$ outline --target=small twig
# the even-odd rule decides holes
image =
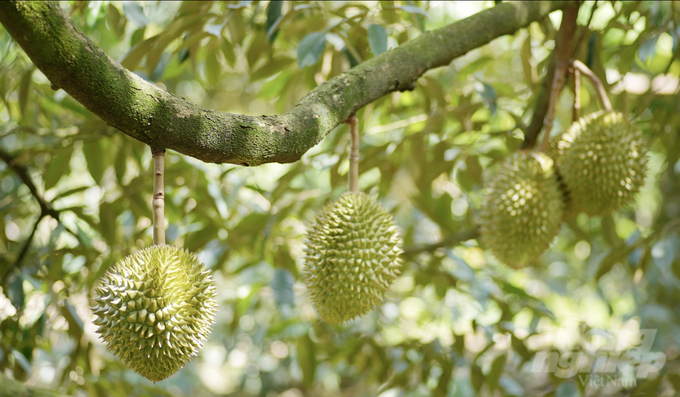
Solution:
[[[152,203],[153,217],[153,245],[165,245],[164,210],[164,159],[165,149],[152,149],[154,162],[154,191]]]
[[[600,101],[604,109],[610,111],[612,110],[612,106],[605,89],[603,84],[599,78],[583,63],[577,60],[571,61],[571,66],[576,70],[577,70],[590,80],[591,84],[595,87]]]
[[[405,257],[410,257],[422,252],[433,252],[440,248],[454,246],[471,239],[477,238],[479,235],[479,231],[478,227],[473,229],[465,230],[445,238],[436,243],[425,245],[417,245],[406,247],[403,249]]]
[[[574,95],[573,110],[572,117],[574,123],[578,120],[581,106],[580,101],[580,72],[577,68],[572,68],[574,84],[573,91],[574,89]]]
[[[550,134],[554,121],[556,104],[559,98],[559,94],[564,83],[567,69],[567,63],[563,62],[559,62],[556,66],[551,88],[547,112],[543,123],[544,129],[544,133],[542,141],[539,147],[539,151],[544,152],[547,150],[549,142]]]
[[[29,174],[28,169],[20,165],[16,164],[16,158],[0,148],[0,157],[19,177],[28,188],[31,194],[36,200],[41,208],[41,212],[45,215],[49,215],[58,220],[58,212],[52,208],[51,203],[46,201],[39,193],[37,188]]]
[[[358,170],[359,162],[359,142],[358,119],[356,115],[353,115],[348,118],[347,122],[350,126],[351,140],[349,163],[349,192],[359,192],[358,184],[359,174]]]
[[[5,271],[2,280],[7,280],[11,272],[15,269],[20,269],[23,261],[31,245],[39,224],[41,220],[46,216],[42,212],[34,224],[32,230],[30,234],[24,243],[13,265],[9,266]]]

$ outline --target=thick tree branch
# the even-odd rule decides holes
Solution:
[[[549,110],[550,98],[554,84],[553,81],[556,75],[556,65],[561,65],[569,61],[572,56],[574,37],[576,29],[576,22],[578,14],[579,5],[575,5],[577,6],[564,9],[561,25],[556,39],[555,46],[547,72],[541,87],[534,110],[533,118],[531,123],[527,128],[525,132],[525,138],[522,145],[522,149],[532,148],[535,145],[538,135],[543,127],[546,116]],[[558,77],[564,79],[566,72],[566,70],[558,70]]]
[[[62,88],[108,124],[151,146],[165,147],[207,162],[255,165],[272,162],[294,162],[352,114],[366,105],[391,92],[413,89],[418,78],[429,69],[447,65],[454,59],[501,36],[513,33],[555,10],[577,6],[575,1],[529,2],[510,2],[502,4],[440,29],[424,33],[420,37],[359,65],[314,89],[290,111],[282,115],[257,117],[229,114],[200,107],[149,83],[111,59],[79,30],[55,2],[4,2],[0,3],[0,22],[55,87]]]

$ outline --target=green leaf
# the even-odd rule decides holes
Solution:
[[[234,50],[233,44],[228,40],[225,38],[222,39],[221,47],[220,47],[225,58],[230,67],[234,67],[236,60],[236,56]]]
[[[48,190],[56,185],[63,175],[70,173],[69,165],[73,149],[69,148],[58,154],[53,154],[52,160],[43,175],[44,185],[45,190]]]
[[[603,237],[609,246],[614,247],[621,245],[623,242],[616,232],[616,224],[611,214],[608,214],[601,217],[601,228]]]
[[[277,36],[279,32],[278,25],[283,16],[281,12],[283,4],[283,1],[270,1],[267,7],[267,19],[265,24],[265,28],[267,32],[267,38],[271,44],[273,43]]]
[[[64,303],[60,311],[66,320],[69,326],[69,333],[77,339],[78,339],[82,336],[83,332],[84,323],[77,313],[74,307],[65,300]]]
[[[580,397],[581,395],[576,385],[573,381],[568,381],[563,383],[558,386],[555,392],[555,397]]]
[[[498,387],[498,382],[503,371],[504,366],[507,360],[507,354],[502,354],[494,359],[491,366],[487,379],[486,383],[488,388],[491,393]]]
[[[402,10],[412,14],[418,14],[426,18],[428,18],[428,16],[426,12],[421,8],[416,6],[410,5],[404,5],[399,7]]]
[[[267,40],[266,32],[260,29],[254,36],[250,42],[246,54],[246,59],[251,69],[255,67],[260,59],[271,52],[271,44]]]
[[[623,260],[631,251],[625,247],[615,247],[609,249],[603,253],[603,256],[599,263],[598,269],[596,275],[596,279],[598,280],[605,274],[610,271],[615,264]]]
[[[280,312],[286,317],[289,310],[295,306],[293,288],[294,282],[294,278],[290,271],[283,269],[276,269],[271,284],[274,295],[275,301]]]
[[[367,30],[368,32],[368,42],[371,50],[375,57],[387,51],[387,34],[383,26],[375,24],[370,24]]]
[[[479,157],[475,155],[470,155],[465,158],[466,170],[467,175],[473,183],[479,186],[483,186],[483,172],[482,167],[479,160]]]
[[[31,365],[29,361],[24,354],[17,350],[12,350],[12,356],[14,357],[15,361],[27,375],[31,373]],[[19,369],[15,368],[15,372]]]
[[[667,373],[667,378],[672,385],[674,389],[676,392],[680,392],[680,375],[675,373]]]
[[[516,337],[515,335],[511,334],[511,345],[514,351],[518,353],[522,358],[523,362],[529,361],[533,355],[529,351],[524,342]]]
[[[253,82],[265,78],[272,76],[275,74],[284,70],[295,62],[293,59],[286,57],[277,57],[264,64],[259,68],[251,73],[250,77],[250,81]]]
[[[208,51],[205,64],[206,78],[207,81],[210,85],[215,86],[217,85],[220,79],[221,73],[221,66],[218,57],[218,51]]]
[[[252,3],[252,1],[251,1],[241,0],[243,1],[239,1],[237,4],[233,4],[227,5],[227,8],[237,10],[237,9],[246,8],[250,7],[250,6]]]
[[[24,278],[21,274],[17,274],[9,283],[8,288],[8,297],[10,301],[17,311],[21,311],[24,306],[25,302],[25,296],[23,288],[23,282]]]
[[[104,164],[104,153],[101,140],[97,139],[92,141],[84,142],[82,150],[87,162],[87,166],[91,176],[96,184],[102,184],[103,174],[105,169]]]
[[[305,334],[299,339],[297,344],[298,356],[298,362],[303,374],[303,382],[306,388],[311,388],[314,382],[317,363],[316,361],[315,346],[308,334]]]
[[[116,237],[117,235],[117,224],[116,220],[117,214],[116,212],[117,208],[113,203],[102,202],[99,208],[100,230],[101,234],[110,246],[116,245],[117,241]]]
[[[34,67],[31,67],[22,77],[20,81],[18,94],[19,98],[19,105],[22,116],[26,118],[26,112],[29,101],[30,88],[32,81],[32,76],[35,69]]]
[[[297,48],[297,60],[300,68],[307,67],[316,64],[320,58],[324,50],[326,42],[325,32],[315,32],[309,34],[302,39]]]
[[[142,7],[136,2],[130,1],[124,1],[123,4],[123,11],[127,19],[140,28],[145,26],[150,22],[144,14]]]
[[[484,382],[484,375],[481,369],[477,364],[473,363],[470,367],[470,379],[473,386],[475,390],[479,393]]]
[[[92,248],[91,239],[83,229],[76,222],[76,226],[77,230],[76,233],[81,244],[83,244],[87,250],[91,250]]]
[[[76,188],[70,189],[66,191],[58,193],[55,197],[53,201],[55,201],[61,198],[67,197],[74,194],[79,193],[90,188],[91,186],[82,186]]]
[[[492,115],[496,114],[497,107],[496,100],[498,96],[495,89],[490,85],[486,83],[482,83],[481,89],[478,89],[484,103],[486,104],[490,111]]]
[[[109,4],[107,13],[109,25],[115,33],[119,39],[123,38],[125,32],[125,28],[127,21],[127,19],[123,17],[117,7],[112,4]]]
[[[142,41],[135,46],[125,57],[121,63],[123,66],[131,70],[137,69],[142,60],[150,51],[154,47],[155,43],[159,36],[157,35]]]
[[[655,55],[656,45],[657,40],[658,36],[656,36],[645,41],[638,49],[637,54],[640,60],[644,62],[651,58]]]

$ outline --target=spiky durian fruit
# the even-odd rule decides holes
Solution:
[[[506,160],[501,166],[497,174],[491,179],[484,195],[480,218],[481,234],[486,245],[497,259],[510,266],[517,268],[529,264],[545,251],[559,231],[562,217],[563,201],[559,183],[553,169],[553,159],[542,153],[518,152]]]
[[[590,215],[603,215],[618,209],[632,201],[635,193],[643,186],[647,160],[646,155],[648,149],[646,140],[641,131],[631,120],[619,113],[608,111],[600,111],[582,118],[551,142],[551,154],[555,160],[556,166],[570,195],[569,212],[574,214],[582,211]]]
[[[324,206],[317,215],[315,224],[308,232],[305,254],[305,268],[303,279],[310,293],[312,302],[317,313],[322,320],[332,324],[340,324],[368,312],[381,302],[392,280],[399,275],[401,263],[401,239],[393,219],[380,204],[365,193],[346,193],[337,200]]]
[[[185,365],[201,348],[211,330],[217,306],[215,299],[216,291],[210,272],[192,253],[173,246],[162,245],[149,247],[126,257],[120,261],[102,277],[93,297],[92,310],[97,317],[94,322],[99,327],[97,331],[113,353],[137,373],[155,382],[169,377]]]

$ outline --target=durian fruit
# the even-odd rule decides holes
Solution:
[[[641,130],[629,119],[620,113],[609,111],[600,111],[584,117],[572,124],[570,128],[552,140],[550,151],[563,182],[570,195],[570,203],[568,211],[572,213],[584,212],[590,215],[603,215],[618,209],[632,201],[635,193],[643,186],[646,167],[648,146]]]
[[[486,246],[498,260],[512,267],[517,268],[530,264],[547,249],[560,229],[563,207],[562,193],[553,166],[553,160],[545,154],[537,152],[517,152],[502,164],[497,174],[491,179],[483,197],[483,203],[480,213],[481,234]]]
[[[190,252],[176,247],[164,245],[154,245],[126,257],[120,261],[104,275],[95,290],[95,296],[92,300],[92,309],[96,317],[94,323],[99,326],[97,331],[113,353],[137,373],[155,382],[165,379],[179,370],[200,350],[211,330],[217,306],[215,299],[216,290],[209,270]]]
[[[303,279],[311,296],[312,303],[318,315],[322,320],[331,324],[340,324],[368,312],[381,302],[392,281],[400,274],[401,260],[401,242],[395,222],[382,206],[369,196],[360,192],[344,193],[337,201],[325,205],[316,216],[316,222],[308,232],[305,254],[305,267]]]

